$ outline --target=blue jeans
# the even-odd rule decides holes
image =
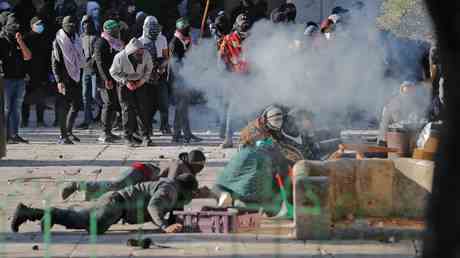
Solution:
[[[12,137],[18,134],[19,125],[20,121],[20,114],[24,99],[25,91],[25,84],[24,79],[5,79],[5,119],[7,123],[7,137]]]
[[[96,74],[92,74],[83,72],[82,88],[82,92],[84,108],[84,123],[88,124],[92,122],[93,118],[92,110],[92,106],[96,98],[97,87],[96,82],[97,84],[97,79]]]

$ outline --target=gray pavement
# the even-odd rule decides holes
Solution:
[[[149,161],[156,162],[162,166],[181,152],[199,148],[204,151],[208,159],[208,167],[199,175],[200,184],[209,186],[213,184],[218,170],[222,168],[236,150],[222,150],[218,148],[220,140],[214,130],[198,129],[196,133],[206,140],[201,144],[176,146],[170,144],[170,138],[157,135],[154,139],[158,146],[149,148],[129,148],[120,144],[112,145],[97,144],[98,129],[75,131],[82,139],[82,143],[71,146],[59,146],[54,143],[58,133],[56,128],[36,129],[28,128],[21,131],[22,135],[31,140],[31,144],[8,145],[8,156],[0,161],[0,230],[0,257],[64,257],[68,258],[87,257],[218,257],[324,257],[376,257],[415,257],[418,244],[411,241],[404,241],[392,244],[369,241],[339,241],[307,242],[291,240],[287,235],[265,235],[259,234],[233,235],[179,234],[173,235],[155,234],[155,229],[151,223],[137,226],[117,224],[108,233],[95,239],[81,231],[69,231],[57,226],[53,227],[50,241],[45,241],[38,223],[28,223],[21,228],[20,233],[12,233],[9,228],[10,219],[17,203],[21,201],[27,204],[39,207],[50,205],[64,206],[75,205],[83,205],[84,196],[76,194],[66,201],[60,200],[58,194],[63,182],[68,180],[83,179],[103,180],[116,177],[120,171],[134,161]],[[127,239],[137,237],[141,231],[143,237],[151,237],[156,245],[146,250],[126,246]],[[102,174],[93,172],[102,167]],[[31,250],[36,244],[39,250]]]

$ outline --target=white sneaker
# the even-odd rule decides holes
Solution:
[[[227,208],[232,206],[233,201],[231,196],[230,193],[226,192],[225,192],[220,195],[218,205],[219,208]]]

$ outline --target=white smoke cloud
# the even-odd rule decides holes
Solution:
[[[353,13],[348,24],[341,31],[339,27],[332,41],[322,41],[319,49],[294,49],[290,47],[296,39],[307,45],[311,43],[303,34],[304,24],[275,25],[267,21],[258,22],[252,28],[250,37],[244,42],[244,50],[252,72],[246,76],[233,75],[218,68],[216,42],[210,39],[202,40],[199,45],[194,47],[186,59],[181,73],[188,86],[204,91],[209,101],[208,105],[217,110],[223,110],[222,96],[232,100],[236,114],[241,118],[246,118],[259,111],[264,107],[274,103],[306,108],[314,112],[319,120],[338,123],[336,115],[352,108],[365,110],[367,116],[379,117],[381,108],[388,97],[398,91],[401,82],[384,78],[384,53],[373,18],[365,12]]]

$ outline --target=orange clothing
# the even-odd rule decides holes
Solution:
[[[249,72],[249,67],[247,62],[244,57],[243,53],[242,44],[242,40],[240,36],[235,32],[231,33],[231,34],[224,36],[221,42],[219,48],[219,54],[226,66],[229,71],[242,74],[245,74]]]

